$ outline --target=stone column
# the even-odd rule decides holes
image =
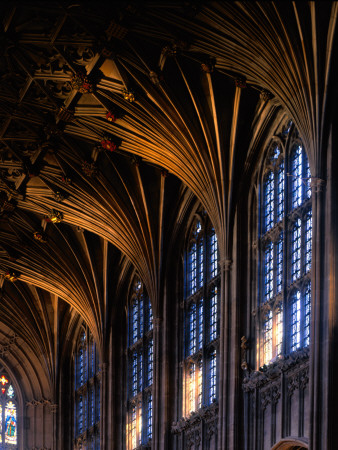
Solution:
[[[327,427],[328,399],[329,343],[329,326],[328,328],[329,310],[328,299],[324,292],[325,281],[324,268],[326,264],[326,256],[324,236],[328,225],[325,221],[325,198],[324,193],[325,181],[319,178],[313,178],[311,183],[312,193],[313,235],[312,244],[312,299],[311,322],[310,357],[310,448],[314,450],[324,450],[332,447],[327,447],[328,431]],[[330,241],[330,232],[327,239]]]
[[[219,387],[219,409],[218,432],[218,449],[223,450],[229,448],[227,444],[229,436],[228,435],[228,407],[229,391],[228,378],[229,374],[230,332],[229,328],[230,322],[229,318],[230,304],[230,279],[232,263],[232,260],[228,259],[224,259],[220,261],[221,282],[220,299],[220,350],[219,373],[219,378],[220,382]]]
[[[56,450],[57,448],[57,435],[58,413],[59,410],[58,405],[57,403],[51,403],[50,405],[50,409],[52,416],[52,427],[53,425],[52,437],[53,441],[52,446],[52,450]]]
[[[161,369],[160,365],[161,361],[161,330],[162,318],[153,318],[153,343],[154,353],[153,366],[154,370],[153,387],[153,429],[152,450],[156,450],[161,448],[161,420],[164,410],[163,406],[161,407],[163,401],[161,387]]]
[[[101,450],[109,450],[110,446],[107,438],[108,434],[108,426],[109,428],[107,409],[109,402],[107,402],[107,393],[108,385],[107,381],[108,365],[107,363],[102,363],[100,367],[101,371],[100,401],[101,405],[100,406],[101,415],[100,420],[100,446]]]

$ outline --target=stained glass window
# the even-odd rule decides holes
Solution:
[[[218,355],[217,350],[219,335],[219,297],[218,286],[219,282],[218,259],[218,246],[216,233],[205,214],[201,214],[195,221],[191,229],[187,243],[185,271],[185,283],[184,322],[185,326],[184,333],[184,368],[182,388],[183,395],[182,408],[182,414],[187,415],[217,400],[217,373]],[[193,278],[192,274],[196,274],[196,282],[192,283]]]
[[[128,364],[129,368],[128,373],[128,400],[127,423],[127,449],[132,450],[137,448],[142,445],[145,446],[149,445],[152,439],[152,424],[153,414],[152,395],[153,373],[153,320],[152,309],[150,301],[144,290],[143,284],[137,276],[133,284],[133,289],[128,310]]]
[[[92,335],[88,327],[83,325],[80,331],[74,356],[75,389],[74,396],[74,412],[75,418],[74,447],[77,449],[83,449],[86,442],[89,447],[98,450],[100,449],[100,386],[99,361],[95,343]]]
[[[0,376],[0,449],[11,449],[16,450],[18,446],[17,411],[16,393],[9,377],[3,373]]]
[[[280,140],[274,139],[268,147],[262,176],[260,212],[260,289],[259,296],[260,318],[260,365],[268,364],[284,354],[309,345],[310,337],[311,291],[312,226],[311,183],[310,169],[307,156],[292,122],[280,133]]]

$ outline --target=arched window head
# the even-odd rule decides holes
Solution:
[[[17,449],[18,441],[17,414],[17,399],[16,392],[9,376],[4,372],[0,372],[0,449]]]
[[[152,404],[153,366],[153,317],[151,303],[146,293],[142,282],[138,276],[136,276],[132,286],[128,307],[128,359],[127,363],[128,367],[127,375],[128,395],[127,422],[127,449],[132,450],[141,446],[149,445],[152,439],[152,429],[153,409]]]
[[[84,448],[96,450],[100,450],[100,385],[99,362],[98,354],[92,334],[87,326],[83,325],[80,330],[77,341],[74,357],[74,372],[75,378],[74,382],[75,386],[74,399],[74,414],[75,418],[74,425],[75,430],[74,437],[74,445],[76,449],[82,449]]]
[[[186,416],[192,412],[217,401],[217,377],[218,355],[219,323],[219,281],[217,237],[215,231],[205,213],[202,213],[195,218],[187,238],[185,257],[185,279],[184,324],[184,334],[183,351],[184,355],[182,389],[182,414]]]
[[[279,357],[309,345],[310,335],[311,289],[310,274],[312,254],[312,228],[311,177],[307,154],[290,120],[279,135],[269,145],[263,167],[260,194],[260,240],[259,290],[260,326],[260,365],[268,364]]]

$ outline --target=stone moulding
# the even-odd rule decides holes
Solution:
[[[203,407],[197,411],[193,412],[187,417],[183,417],[176,422],[172,422],[171,432],[174,434],[178,434],[195,426],[203,421],[207,423],[218,418],[218,404],[214,403],[209,406]]]
[[[249,392],[253,390],[277,379],[283,372],[287,372],[292,368],[296,366],[302,367],[308,365],[309,355],[309,348],[305,348],[294,352],[287,356],[279,359],[268,366],[264,366],[264,367],[257,371],[252,371],[247,374],[243,380],[242,385],[244,392]]]

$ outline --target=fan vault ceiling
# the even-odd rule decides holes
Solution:
[[[288,116],[293,118],[308,149],[310,161],[320,168],[319,150],[327,138],[323,119],[329,106],[331,68],[337,10],[337,3],[321,2],[320,9],[315,3],[253,2],[150,2],[93,3],[39,2],[21,3],[9,2],[4,6],[0,62],[0,268],[2,288],[1,311],[1,342],[10,358],[15,358],[5,342],[11,342],[26,361],[29,374],[39,364],[52,386],[60,360],[58,347],[70,340],[79,322],[78,313],[87,321],[102,349],[112,318],[123,304],[122,298],[134,266],[143,279],[154,305],[155,315],[161,315],[164,274],[170,265],[172,246],[198,199],[207,210],[219,236],[221,258],[228,258],[232,243],[230,237],[243,180],[252,175],[257,154],[276,125]],[[325,91],[318,91],[318,85],[327,87]],[[310,41],[304,40],[304,35],[313,37]]]

